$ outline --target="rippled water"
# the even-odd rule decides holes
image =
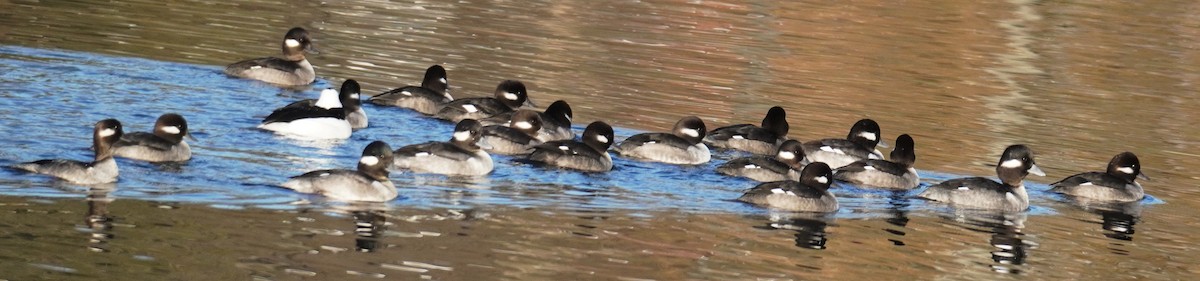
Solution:
[[[1197,198],[1196,111],[1198,4],[1185,1],[1155,3],[935,3],[898,5],[887,1],[834,4],[794,2],[549,1],[541,2],[186,2],[12,1],[0,14],[0,98],[0,165],[51,157],[87,159],[91,123],[107,117],[119,118],[129,131],[148,131],[158,114],[175,111],[186,116],[196,137],[194,160],[182,165],[158,165],[120,160],[122,180],[99,191],[0,169],[0,208],[9,213],[0,222],[0,279],[42,279],[165,276],[183,279],[301,278],[570,279],[1064,279],[1106,278],[1181,279],[1200,274],[1194,265]],[[365,144],[381,139],[395,146],[447,138],[452,126],[405,111],[365,105],[373,124],[345,141],[328,143],[294,142],[253,128],[270,110],[351,78],[360,81],[368,94],[417,82],[428,64],[446,65],[455,97],[486,96],[501,79],[522,79],[540,106],[562,98],[574,106],[577,125],[602,119],[616,126],[618,138],[640,132],[665,130],[681,116],[698,115],[712,126],[757,121],[772,104],[787,107],[794,139],[840,137],[857,118],[879,120],[886,140],[907,132],[917,140],[918,167],[927,184],[965,175],[989,176],[1001,148],[1012,143],[1029,143],[1049,177],[1028,179],[1034,208],[1018,216],[960,213],[904,195],[842,186],[835,188],[843,210],[824,216],[778,213],[729,201],[754,182],[716,176],[711,168],[734,155],[719,153],[710,165],[682,167],[617,159],[614,172],[591,175],[532,167],[498,156],[496,172],[485,178],[467,179],[393,172],[401,199],[373,206],[343,204],[271,187],[292,175],[319,168],[351,168]],[[1151,196],[1139,204],[1083,208],[1047,191],[1049,183],[1076,172],[1101,169],[1113,153],[1135,151],[1154,180],[1143,183]],[[230,61],[278,53],[278,40],[291,25],[309,28],[322,54],[310,56],[320,77],[311,88],[289,89],[224,76],[219,69]]]

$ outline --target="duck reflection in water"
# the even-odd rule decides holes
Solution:
[[[354,220],[356,237],[355,240],[355,249],[360,252],[373,252],[379,248],[379,240],[386,226],[386,218],[382,210],[361,210],[352,212]]]
[[[890,227],[883,230],[898,237],[888,238],[889,243],[890,241],[895,246],[904,246],[907,244],[901,238],[907,235],[906,228],[909,221],[907,214],[911,205],[910,196],[903,192],[893,192],[889,197],[886,222],[891,225],[895,226],[895,228]]]
[[[87,248],[93,252],[109,252],[108,243],[115,236],[111,233],[113,220],[108,211],[108,204],[114,200],[108,196],[112,189],[110,188],[90,188],[86,198],[88,209],[84,218],[84,228],[79,229],[87,234],[88,241]]]
[[[991,254],[992,263],[988,266],[994,271],[1000,273],[1017,274],[1023,273],[1017,266],[1025,264],[1029,249],[1036,245],[1023,239],[1022,231],[1027,214],[1023,212],[1019,213],[1003,213],[987,212],[980,210],[958,210],[955,215],[955,220],[966,225],[963,226],[974,231],[992,233],[989,242],[992,247]]]
[[[782,229],[795,231],[795,246],[801,248],[808,249],[823,250],[827,248],[828,238],[825,230],[829,223],[832,219],[830,215],[825,213],[789,213],[781,212],[777,213],[773,212],[769,216],[768,224],[754,227],[761,229]]]
[[[1072,204],[1077,206],[1084,210],[1101,216],[1101,221],[1099,222],[1106,237],[1113,239],[1125,241],[1132,241],[1135,231],[1134,227],[1140,220],[1142,209],[1141,201],[1127,202],[1118,202],[1095,200],[1077,197],[1070,197],[1066,200]]]

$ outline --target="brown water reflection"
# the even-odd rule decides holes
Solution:
[[[1196,84],[1200,66],[1200,1],[1039,2],[1015,0],[1003,3],[855,1],[832,4],[816,1],[510,1],[448,2],[338,1],[3,1],[0,6],[0,44],[76,50],[211,65],[277,52],[278,37],[290,26],[310,27],[322,54],[311,57],[320,77],[330,80],[357,79],[369,93],[417,82],[428,64],[446,65],[456,96],[485,96],[501,79],[523,79],[541,105],[560,98],[573,103],[579,124],[602,118],[619,127],[652,130],[669,126],[682,115],[698,115],[714,126],[757,121],[770,105],[788,108],[794,139],[840,136],[857,119],[869,116],[882,124],[886,140],[905,132],[915,137],[922,170],[988,176],[1000,148],[1018,142],[1032,145],[1049,177],[1031,180],[1046,183],[1079,171],[1100,169],[1113,154],[1134,150],[1156,180],[1144,183],[1149,194],[1166,201],[1131,219],[1125,213],[1091,212],[1052,202],[1059,215],[1029,217],[1022,228],[972,232],[953,220],[897,213],[897,218],[884,220],[774,220],[727,215],[663,212],[578,215],[568,210],[523,210],[500,206],[474,217],[422,209],[384,211],[389,227],[375,253],[353,253],[353,212],[339,214],[209,210],[204,208],[158,209],[147,202],[117,201],[111,210],[126,225],[114,224],[109,253],[76,253],[80,255],[107,255],[116,261],[83,260],[60,254],[83,248],[71,225],[44,225],[37,222],[78,222],[83,215],[57,211],[69,202],[23,203],[23,199],[7,198],[7,211],[38,217],[5,222],[3,262],[12,276],[35,278],[47,267],[14,264],[64,264],[78,271],[63,276],[104,277],[108,264],[119,264],[123,271],[211,279],[346,274],[347,267],[359,273],[463,279],[482,276],[521,279],[594,276],[669,279],[832,278],[859,279],[877,276],[949,277],[957,279],[1004,278],[976,265],[993,266],[991,241],[1036,242],[1023,249],[1023,273],[1042,278],[1132,278],[1171,279],[1198,274],[1192,233],[1200,230],[1192,211],[1200,207],[1197,189],[1198,104]],[[796,249],[797,244],[810,245],[818,232],[824,238],[821,251]],[[1017,234],[995,239],[994,233]]]

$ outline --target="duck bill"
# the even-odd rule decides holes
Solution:
[[[315,44],[309,43],[305,49],[305,51],[306,51],[313,54],[320,54],[320,52],[319,50],[315,48]]]
[[[1045,176],[1045,173],[1035,164],[1033,164],[1028,170],[1029,173],[1034,175],[1041,176]]]
[[[883,140],[880,140],[877,144],[876,146],[886,148],[890,148],[891,146],[889,143]]]
[[[1151,179],[1145,172],[1141,172],[1139,171],[1138,177],[1144,180],[1151,181]]]
[[[188,133],[189,134],[185,134],[185,137],[190,140],[194,142],[198,142],[198,138],[197,140],[192,134]]]

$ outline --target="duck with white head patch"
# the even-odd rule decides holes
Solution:
[[[561,100],[557,100],[547,107],[545,111],[537,113],[542,120],[542,128],[538,131],[537,138],[543,141],[570,140],[575,138],[575,134],[571,127],[572,123],[573,113],[569,104],[565,101]],[[499,114],[479,121],[486,125],[508,125],[515,111],[513,112]]]
[[[996,210],[1010,212],[1019,212],[1028,209],[1029,205],[1028,193],[1022,181],[1029,174],[1041,176],[1046,175],[1035,163],[1032,150],[1023,145],[1013,145],[1006,148],[1000,159],[996,169],[997,175],[1001,182],[982,177],[973,177],[948,180],[931,186],[917,196],[928,199],[948,203],[958,207],[974,209]]]
[[[528,94],[525,86],[522,82],[514,80],[507,80],[500,83],[494,91],[494,97],[484,97],[459,99],[448,103],[439,110],[435,116],[436,118],[448,120],[455,122],[465,119],[483,119],[499,114],[514,111],[529,102]]]
[[[339,93],[331,88],[322,91],[320,96],[314,103],[294,103],[275,110],[261,122],[258,128],[275,132],[282,135],[295,138],[311,140],[330,139],[348,139],[353,131],[351,124],[347,120],[347,114],[340,101]]]
[[[315,71],[305,56],[305,51],[316,52],[308,33],[304,28],[297,27],[288,31],[283,40],[282,47],[283,58],[270,57],[245,60],[228,65],[223,72],[228,75],[243,78],[253,79],[286,86],[310,85],[315,79]]]
[[[727,126],[715,129],[708,133],[704,140],[709,145],[714,148],[735,149],[761,155],[770,155],[777,152],[779,145],[786,140],[789,129],[789,125],[786,119],[786,112],[782,107],[776,106],[769,109],[759,127],[752,124],[740,124]]]
[[[492,153],[507,155],[522,155],[530,153],[533,147],[542,143],[544,143],[536,137],[542,126],[543,122],[536,111],[521,109],[511,116],[511,120],[507,126],[503,125],[489,125],[482,128],[482,136],[479,141],[484,147],[488,147],[486,150]]]
[[[361,129],[367,127],[368,123],[368,118],[361,105],[361,92],[359,83],[355,80],[349,79],[342,83],[340,90],[338,93],[338,98],[344,111],[346,112],[346,120],[350,123],[353,130]],[[310,108],[317,105],[318,99],[304,99],[290,104],[284,107],[293,107]]]
[[[867,187],[890,189],[905,190],[916,188],[920,183],[918,174],[913,165],[916,159],[914,148],[915,144],[910,135],[903,134],[896,138],[895,148],[890,155],[891,160],[874,159],[860,160],[835,170],[834,174],[836,179],[847,182]]]
[[[614,136],[613,130],[611,126],[601,121],[596,121],[587,126],[580,141],[569,140],[551,141],[534,147],[534,151],[529,156],[529,160],[553,166],[590,172],[606,172],[611,170],[613,166],[612,160],[607,150],[612,144]]]
[[[804,147],[808,160],[814,162],[826,162],[830,167],[839,168],[859,160],[874,159],[883,159],[882,154],[874,148],[881,143],[881,132],[879,124],[870,119],[861,119],[854,124],[846,138],[842,139],[830,138],[805,142]]]
[[[189,135],[187,122],[181,115],[172,113],[160,115],[155,124],[155,128],[152,133],[142,132],[136,132],[125,134],[113,146],[114,156],[151,162],[173,162],[188,161],[192,155],[189,144],[183,138]]]
[[[1052,191],[1077,197],[1106,201],[1125,202],[1132,202],[1142,200],[1145,194],[1141,185],[1136,181],[1138,176],[1149,181],[1149,177],[1142,173],[1139,158],[1132,152],[1123,152],[1113,157],[1108,164],[1106,172],[1086,172],[1073,175],[1051,185]]]
[[[364,149],[357,165],[357,170],[334,169],[313,171],[297,176],[292,177],[280,186],[304,193],[314,193],[338,200],[353,201],[380,202],[392,200],[398,196],[398,191],[388,177],[389,173],[387,169],[393,160],[393,155],[391,149],[384,141],[374,141]]]
[[[804,167],[799,181],[780,181],[763,183],[751,189],[736,200],[740,201],[765,206],[772,208],[789,211],[812,212],[833,212],[839,209],[837,199],[829,190],[833,180],[831,168],[824,163],[815,162]]]
[[[620,143],[613,149],[620,155],[640,159],[673,164],[681,164],[692,165],[706,163],[712,158],[708,147],[702,141],[706,132],[705,124],[701,119],[695,116],[688,116],[676,122],[671,133],[644,133],[631,136]]]
[[[114,119],[106,119],[95,123],[93,130],[93,147],[95,151],[94,161],[88,162],[60,159],[53,159],[41,160],[13,165],[12,168],[56,177],[77,184],[99,184],[116,182],[119,174],[117,164],[113,157],[113,144],[119,141],[123,133],[121,123]]]
[[[721,174],[744,177],[757,181],[766,182],[789,180],[799,180],[803,168],[807,163],[801,142],[794,140],[788,140],[779,146],[778,152],[773,156],[756,155],[747,157],[735,158],[717,167],[716,171]]]
[[[446,104],[452,101],[453,97],[450,94],[450,88],[446,71],[441,65],[432,65],[426,71],[420,86],[406,86],[387,91],[370,98],[370,102],[379,105],[392,106],[411,109],[420,113],[427,115],[431,115],[435,114]]]
[[[401,169],[407,169],[419,173],[429,173],[449,175],[476,176],[489,174],[493,169],[493,161],[490,155],[477,144],[482,136],[482,125],[474,119],[464,119],[456,124],[451,140],[447,142],[429,142],[401,147],[394,152],[395,156],[394,166]]]

